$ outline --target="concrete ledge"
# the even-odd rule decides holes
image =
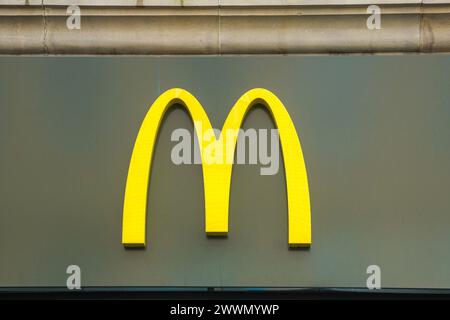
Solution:
[[[318,6],[341,5],[366,5],[377,4],[375,5],[386,4],[390,5],[397,4],[428,4],[449,3],[450,0],[1,0],[0,5],[34,5],[57,6],[67,6],[71,5],[88,6],[111,6],[134,7],[138,6],[155,7],[203,7],[207,6],[216,7],[222,7],[237,6],[242,7],[281,6],[285,7],[294,6],[314,5]]]
[[[192,6],[180,6],[178,1],[159,1],[165,5],[149,6],[145,2],[137,6],[135,1],[116,0],[117,6],[104,6],[105,0],[59,1],[59,5],[54,1],[27,1],[28,5],[19,5],[17,0],[4,0],[0,6],[0,54],[43,54],[96,55],[109,54],[180,55],[286,54],[375,53],[416,52],[450,52],[450,1],[427,0],[423,2],[395,0],[371,2],[378,3],[381,9],[381,30],[369,30],[366,25],[368,1],[358,0],[319,1],[320,5],[309,6],[307,1],[289,1],[294,4],[271,6],[279,1],[265,0],[263,5],[237,5],[236,1],[222,1],[220,6],[209,0],[203,0]],[[66,25],[68,3],[81,3],[81,29],[69,30]],[[41,5],[32,5],[37,2]]]

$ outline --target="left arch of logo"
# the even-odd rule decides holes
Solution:
[[[167,91],[160,95],[150,108],[144,119],[137,136],[131,158],[126,185],[123,213],[123,219],[122,242],[124,246],[131,246],[144,247],[146,243],[146,215],[148,186],[155,143],[161,122],[166,111],[174,104],[181,104],[186,108],[193,121],[199,143],[204,181],[205,215],[205,227],[207,235],[226,235],[228,231],[228,220],[229,196],[231,183],[232,163],[208,163],[205,159],[204,148],[212,142],[203,139],[205,133],[212,130],[212,126],[204,109],[196,98],[185,89],[175,88]],[[291,247],[311,246],[311,220],[309,192],[306,168],[300,143],[295,127],[286,109],[280,100],[270,91],[260,88],[250,90],[241,96],[231,110],[225,122],[219,138],[211,143],[219,144],[218,149],[223,150],[225,138],[222,134],[230,130],[238,131],[249,109],[256,104],[262,104],[268,109],[278,129],[283,153],[287,189],[288,211],[288,242]],[[233,155],[236,146],[237,134],[232,136],[231,147],[227,139],[227,148],[231,148]]]

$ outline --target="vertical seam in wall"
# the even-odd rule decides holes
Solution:
[[[46,42],[47,40],[47,25],[46,14],[46,10],[44,2],[44,0],[42,0],[41,3],[42,12],[43,16],[43,46],[44,54],[48,55],[49,53],[48,47]]]
[[[419,8],[419,31],[418,29],[419,35],[418,52],[423,52],[423,48],[424,48],[422,41],[423,41],[423,37],[422,33],[423,27],[423,0],[421,0]]]
[[[220,1],[222,0],[218,0],[218,55],[220,55],[222,54],[221,49],[221,3]]]

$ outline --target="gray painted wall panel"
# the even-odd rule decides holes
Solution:
[[[448,56],[346,56],[310,57],[153,58],[0,58],[0,286],[65,286],[66,266],[76,264],[82,268],[82,286],[220,286],[365,287],[367,265],[376,264],[382,268],[382,286],[400,288],[450,288],[450,125],[450,60]],[[193,128],[186,111],[175,107],[164,120],[157,144],[149,195],[148,246],[145,250],[125,250],[121,244],[122,206],[127,170],[135,137],[148,107],[161,92],[172,87],[183,87],[195,95],[207,111],[214,126],[220,128],[229,110],[240,95],[250,88],[263,87],[273,91],[284,102],[297,128],[302,145],[310,183],[313,243],[309,250],[289,250],[287,244],[287,209],[283,169],[275,176],[259,176],[259,165],[235,166],[233,170],[230,209],[230,231],[227,239],[208,239],[204,232],[203,192],[201,167],[197,165],[176,166],[170,162],[170,134],[174,128]],[[274,125],[265,110],[256,107],[243,123],[245,128],[270,128]]]

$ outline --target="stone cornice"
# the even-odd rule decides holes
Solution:
[[[0,0],[0,54],[64,54],[75,55],[84,54],[95,55],[108,54],[187,55],[281,54],[387,53],[410,52],[450,52],[450,1],[434,0],[415,1],[393,0],[376,1],[352,0],[313,1],[307,0],[276,1],[270,0],[254,1],[220,0],[220,6],[217,1],[203,0],[166,1],[90,0],[45,0],[41,1],[25,0]],[[81,12],[81,28],[72,30],[66,27],[67,7],[70,3],[79,5]],[[369,30],[365,24],[369,15],[367,8],[369,4],[377,4],[381,9],[381,30]]]

